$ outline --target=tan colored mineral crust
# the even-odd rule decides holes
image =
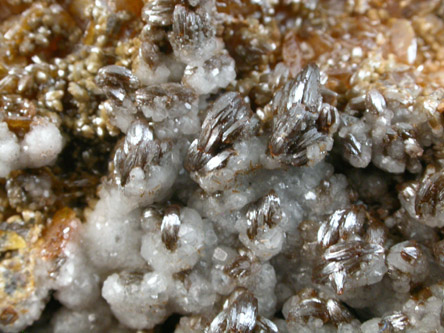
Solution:
[[[444,295],[444,0],[245,0],[0,0],[0,332],[119,332],[154,331],[197,332],[441,332]]]

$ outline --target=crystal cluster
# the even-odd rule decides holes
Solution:
[[[444,2],[440,0],[255,0],[2,0],[0,6],[0,332],[174,332],[178,333],[267,332],[297,333],[314,332],[444,332]]]

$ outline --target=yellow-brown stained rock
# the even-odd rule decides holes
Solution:
[[[0,321],[4,324],[8,325],[12,324],[18,319],[20,315],[27,312],[27,307],[26,302],[36,290],[34,272],[36,261],[38,255],[37,246],[38,240],[41,233],[41,225],[36,224],[32,224],[25,233],[23,237],[10,230],[1,230],[2,235],[0,237],[2,244],[1,252],[2,256],[0,263],[0,293]],[[10,218],[11,222],[6,224],[6,227],[17,228],[20,223],[19,219]],[[6,229],[4,223],[1,228]]]
[[[68,242],[75,234],[80,224],[73,210],[69,208],[63,208],[55,213],[52,220],[45,228],[39,218],[30,218],[26,215],[34,216],[29,212],[24,212],[22,217],[18,216],[13,216],[0,225],[0,251],[1,255],[0,266],[0,309],[0,321],[2,325],[12,325],[19,317],[27,312],[28,302],[38,291],[42,279],[50,278],[42,276],[47,266],[47,273],[57,269],[56,263],[63,255],[63,250]],[[41,269],[42,264],[45,268]]]
[[[63,250],[67,243],[73,236],[80,226],[80,222],[77,218],[75,212],[69,208],[63,208],[55,213],[51,224],[44,229],[42,235],[41,256],[47,260],[55,260],[61,255]]]
[[[6,252],[7,251],[18,250],[22,249],[26,247],[26,243],[24,239],[14,231],[4,231],[0,230],[0,253]]]

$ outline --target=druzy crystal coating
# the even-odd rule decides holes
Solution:
[[[316,332],[444,332],[444,1],[440,0],[67,0],[0,0],[0,332],[102,333],[151,332],[201,333]]]

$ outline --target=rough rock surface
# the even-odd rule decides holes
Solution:
[[[0,332],[175,332],[179,333],[264,332],[444,332],[444,2],[440,0],[245,0],[0,0]]]

